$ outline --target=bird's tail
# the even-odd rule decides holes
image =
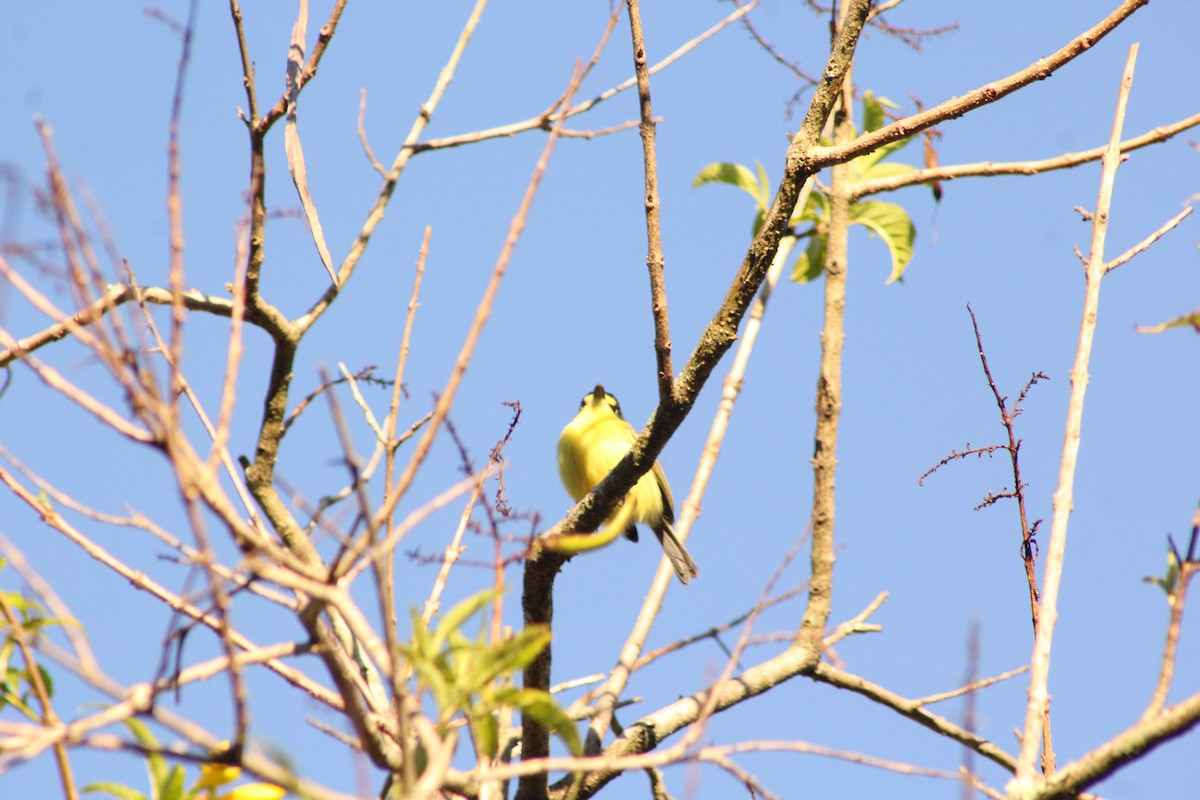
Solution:
[[[678,540],[671,524],[663,520],[663,526],[661,530],[656,529],[655,533],[679,580],[685,585],[689,583],[691,579],[698,576],[698,568],[682,543]]]

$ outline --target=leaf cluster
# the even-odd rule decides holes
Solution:
[[[4,637],[0,645],[0,712],[9,706],[31,720],[38,721],[42,718],[30,703],[31,696],[34,692],[32,678],[29,668],[16,665],[12,662],[19,645],[17,635],[9,621],[11,615],[26,637],[36,635],[49,626],[71,622],[46,615],[44,607],[16,592],[0,592],[0,605],[6,609],[6,613],[0,617],[0,633]],[[39,664],[35,666],[48,697],[53,697],[54,685],[52,675]],[[5,559],[0,559],[0,570],[6,565]]]
[[[850,223],[862,225],[888,245],[891,261],[891,270],[887,283],[901,281],[905,270],[912,258],[916,229],[907,213],[900,205],[876,200],[857,200],[850,205]],[[820,276],[824,270],[830,212],[830,197],[818,184],[802,208],[796,210],[789,221],[791,245],[801,239],[807,239],[807,246],[797,256],[790,271],[793,282],[807,283]],[[767,213],[773,192],[764,167],[756,161],[755,172],[740,164],[721,162],[705,166],[693,181],[693,186],[722,183],[735,186],[747,192],[755,201],[757,209],[752,232],[757,234]],[[870,180],[902,176],[917,170],[912,165],[884,161],[889,156],[907,145],[914,139],[914,135],[880,147],[849,162],[851,189]],[[884,126],[886,119],[885,108],[896,107],[893,103],[868,91],[862,97],[862,132],[868,133]],[[822,137],[821,146],[832,146],[831,140]]]
[[[513,675],[531,663],[549,644],[552,635],[547,625],[532,625],[515,634],[507,634],[492,642],[487,639],[487,626],[482,618],[491,603],[503,593],[503,588],[489,588],[469,597],[452,607],[432,630],[428,629],[418,613],[412,610],[412,640],[400,648],[417,674],[421,688],[428,691],[438,709],[436,720],[441,733],[446,734],[458,719],[464,719],[469,726],[478,754],[491,759],[500,754],[500,715],[510,710],[517,710],[534,717],[560,736],[574,754],[581,753],[580,742],[573,723],[547,692],[535,689],[518,689],[513,686]],[[476,616],[481,617],[478,633],[472,640],[461,630]]]
[[[97,782],[84,787],[83,792],[107,794],[120,800],[280,800],[287,792],[282,787],[266,783],[247,783],[217,795],[216,790],[241,776],[241,768],[233,764],[212,762],[201,765],[200,776],[191,788],[186,788],[186,774],[182,764],[169,765],[162,755],[162,745],[147,726],[139,720],[131,718],[123,721],[143,751],[151,789],[148,795],[126,785],[114,782]]]

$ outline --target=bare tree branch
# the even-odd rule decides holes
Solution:
[[[1058,598],[1064,563],[1068,521],[1073,505],[1073,487],[1080,443],[1085,394],[1089,379],[1088,371],[1096,327],[1101,283],[1104,273],[1104,247],[1117,168],[1122,160],[1120,149],[1121,134],[1139,46],[1135,44],[1130,48],[1120,86],[1108,148],[1103,156],[1101,181],[1093,223],[1091,249],[1087,263],[1085,296],[1075,361],[1071,373],[1071,385],[1058,485],[1053,498],[1053,518],[1040,602],[1040,619],[1033,652],[1028,700],[1022,734],[1015,786],[1032,787],[1035,781],[1035,763],[1049,701],[1048,685],[1051,648],[1057,618]],[[1044,753],[1042,758],[1052,758],[1052,753]]]

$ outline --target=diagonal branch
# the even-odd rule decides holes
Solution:
[[[1027,795],[1030,800],[1067,800],[1113,774],[1122,766],[1145,756],[1148,752],[1169,741],[1187,733],[1200,724],[1200,693],[1197,693],[1151,719],[1141,721],[1096,749],[1064,767],[1048,778],[1046,783]]]
[[[326,22],[319,31],[318,37],[307,60],[295,76],[294,89],[290,86],[257,124],[264,132],[287,113],[290,104],[294,103],[295,98],[308,82],[316,75],[321,59],[333,37],[348,0],[337,0]],[[256,118],[253,110],[251,118]],[[235,0],[232,5],[237,6]]]
[[[887,144],[901,140],[944,121],[961,116],[975,109],[993,103],[1033,82],[1046,79],[1063,66],[1092,48],[1105,36],[1142,7],[1148,4],[1149,0],[1124,0],[1118,8],[1090,29],[1077,36],[1053,54],[1037,60],[1024,69],[923,111],[861,136],[847,144],[813,148],[810,156],[817,169],[850,160],[860,155],[872,152]]]
[[[1030,175],[1070,168],[1100,159],[1107,149],[1107,145],[1075,153],[1067,153],[1047,159],[1010,162],[980,162],[922,169],[898,176],[866,180],[854,186],[855,199],[879,193],[892,191],[909,186],[968,177],[1007,175]],[[1139,136],[1128,139],[1120,143],[1120,151],[1125,154],[1144,147],[1167,141],[1179,133],[1200,125],[1200,112],[1170,124],[1157,127]]]
[[[487,0],[477,1],[446,64],[440,73],[428,98],[421,107],[383,183],[349,252],[338,267],[335,280],[309,310],[295,321],[296,328],[302,334],[316,322],[334,300],[351,277],[386,209],[402,174],[413,153],[412,147],[426,127],[454,76],[462,56],[486,5]]]

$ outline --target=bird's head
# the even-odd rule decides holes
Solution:
[[[614,395],[607,393],[602,385],[597,384],[593,391],[584,396],[580,404],[580,410],[591,409],[593,413],[607,413],[623,419],[618,400]]]

